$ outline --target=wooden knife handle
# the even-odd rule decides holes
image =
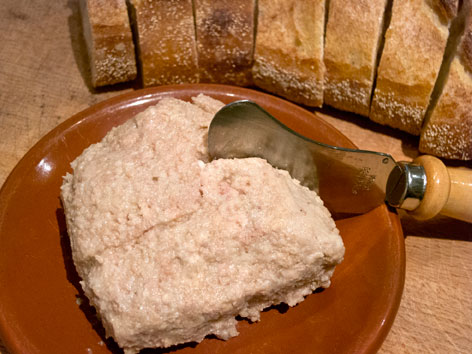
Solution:
[[[427,182],[424,196],[419,206],[415,209],[409,212],[414,217],[421,220],[430,219],[438,214],[442,214],[457,219],[472,223],[472,170],[465,168],[458,168],[446,167],[441,160],[432,156],[424,155],[415,159],[412,163],[422,165],[425,171]]]

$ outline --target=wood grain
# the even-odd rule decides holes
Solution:
[[[0,184],[2,184],[21,157],[47,132],[72,115],[99,101],[136,88],[136,84],[125,84],[98,90],[92,89],[76,0],[49,1],[45,0],[3,0],[0,10]],[[401,213],[407,251],[406,280],[403,298],[395,323],[380,351],[384,353],[472,353],[472,248],[472,225],[442,217],[421,223]],[[320,114],[361,148],[389,152],[397,160],[411,160],[418,155],[417,138],[389,128],[377,125],[364,118],[325,108]],[[0,353],[8,352],[0,343]]]

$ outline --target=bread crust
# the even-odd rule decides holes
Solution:
[[[466,67],[468,71],[472,72],[472,25],[470,25],[470,27],[466,30],[462,39],[462,43],[460,49],[460,57],[463,64]]]
[[[472,93],[472,73],[466,72],[464,67],[458,58],[455,58],[451,65],[449,76],[440,98],[428,122],[425,126],[421,135],[419,148],[421,152],[432,154],[446,158],[453,159],[468,160],[472,160],[472,111],[470,108]]]
[[[259,0],[258,30],[256,38],[254,64],[252,70],[254,83],[261,88],[301,104],[312,106],[321,106],[323,102],[323,87],[324,75],[323,52],[323,40],[325,9],[325,0],[320,0]]]
[[[139,53],[142,76],[143,86],[188,83],[195,83],[199,82],[192,0],[131,0],[134,11],[139,42]]]
[[[386,33],[385,44],[378,69],[376,86],[369,116],[374,121],[407,131],[418,136],[441,65],[448,37],[448,25],[441,22],[440,16],[425,0],[412,0],[404,1],[394,0],[390,25]]]
[[[133,80],[137,74],[134,45],[125,0],[81,0],[80,5],[84,35],[88,51],[91,73],[92,85],[95,87],[113,84]]]
[[[201,82],[208,82],[230,84],[242,86],[247,86],[251,84],[251,68],[253,61],[255,14],[255,0],[235,0],[231,1],[223,0],[194,0],[198,61],[198,68]]]
[[[457,0],[431,0],[433,8],[434,7],[436,7],[440,14],[443,18],[443,21],[447,22],[453,19],[457,16],[458,12],[458,5],[459,5]]]
[[[421,152],[432,154],[449,159],[472,160],[472,111],[471,107],[472,99],[472,68],[471,64],[472,32],[472,12],[470,10],[469,21],[454,59],[452,60],[447,79],[437,103],[422,130],[419,148]]]
[[[371,94],[376,66],[377,54],[381,39],[384,15],[387,0],[376,1],[364,0],[331,0],[329,6],[329,13],[326,30],[324,61],[326,67],[324,93],[324,103],[340,109],[368,116],[370,105]]]

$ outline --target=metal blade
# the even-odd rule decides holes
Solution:
[[[231,158],[260,157],[265,159],[274,167],[286,170],[303,185],[317,192],[332,213],[364,213],[385,202],[387,181],[391,172],[397,165],[390,155],[383,153],[334,147],[304,137],[284,125],[255,103],[250,101],[236,101],[222,108],[215,116],[210,125],[208,140],[209,153],[214,158]],[[395,184],[395,180],[388,183]]]

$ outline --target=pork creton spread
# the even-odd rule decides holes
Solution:
[[[260,158],[209,160],[206,143],[209,123],[223,103],[199,94],[191,103],[172,98],[166,98],[108,133],[102,141],[89,147],[72,163],[73,173],[65,176],[61,193],[75,266],[82,279],[83,290],[98,313],[106,330],[127,353],[134,353],[145,347],[168,347],[176,344],[193,341],[199,342],[209,333],[226,340],[238,334],[236,315],[258,321],[261,309],[283,302],[293,307],[318,287],[328,287],[335,267],[343,259],[344,247],[334,222],[317,194],[302,186],[285,171],[277,170]]]

